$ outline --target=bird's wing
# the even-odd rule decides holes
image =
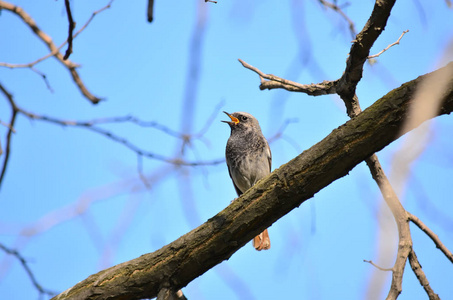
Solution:
[[[232,176],[229,165],[227,163],[229,175],[232,180],[233,184],[238,196],[241,196],[242,194],[242,193],[238,187],[236,185]]]
[[[271,172],[272,158],[272,156],[270,148],[267,142],[266,143],[266,148],[268,153],[267,154],[268,161],[269,165],[269,172]]]

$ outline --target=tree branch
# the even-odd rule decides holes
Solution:
[[[322,83],[314,84],[302,84],[292,81],[270,74],[266,74],[261,71],[257,68],[251,65],[240,59],[238,59],[241,64],[246,68],[256,73],[260,76],[261,81],[260,90],[270,89],[268,90],[279,88],[294,92],[301,92],[313,96],[332,94],[336,93],[336,85],[338,81],[323,81]],[[265,79],[269,81],[263,80]]]
[[[55,58],[68,69],[74,82],[77,86],[82,94],[86,98],[94,104],[96,104],[101,101],[101,98],[96,97],[88,90],[83,82],[80,77],[76,69],[77,65],[73,62],[68,59],[65,60],[63,56],[52,40],[51,37],[41,30],[36,23],[29,14],[25,12],[22,8],[10,3],[0,0],[0,9],[4,9],[10,11],[20,17],[23,21],[35,34],[42,42],[44,42]]]
[[[409,254],[412,249],[412,241],[409,224],[408,224],[406,212],[383,170],[375,153],[370,157],[365,160],[369,168],[373,178],[376,182],[386,203],[390,209],[395,220],[398,230],[398,237],[399,239],[396,260],[392,269],[392,280],[390,289],[388,294],[387,299],[396,299],[402,290],[402,282],[404,271]],[[360,115],[364,113],[363,111]]]
[[[351,101],[355,95],[356,87],[362,77],[363,71],[363,66],[369,55],[371,48],[385,27],[391,11],[396,0],[377,0],[374,7],[371,15],[361,32],[357,35],[355,40],[351,47],[347,61],[345,70],[339,81],[337,88],[337,92],[342,98],[349,110],[351,105],[346,102]]]
[[[404,35],[408,32],[409,32],[409,30],[405,30],[400,36],[397,40],[397,41],[391,44],[390,44],[385,48],[376,54],[372,55],[371,55],[367,57],[368,59],[373,58],[379,57],[379,56],[391,48],[392,46],[399,45],[400,41]]]
[[[412,222],[419,228],[429,236],[436,246],[436,248],[440,249],[445,256],[453,263],[453,253],[444,245],[436,234],[428,227],[417,217],[411,213],[407,212],[409,217],[409,220]]]
[[[331,93],[337,93],[341,98],[345,104],[347,113],[349,117],[354,118],[358,116],[362,113],[357,95],[355,93],[357,85],[362,77],[363,71],[363,66],[367,59],[371,48],[376,40],[384,29],[395,1],[396,0],[376,0],[372,13],[366,24],[362,30],[357,36],[351,48],[347,61],[345,70],[341,78],[335,81],[324,82],[320,85],[304,85],[286,80],[277,76],[265,74],[257,69],[249,65],[242,62],[243,66],[255,72],[260,76],[261,82],[260,89],[268,88],[282,88],[291,91],[303,92],[312,95]],[[383,197],[390,209],[397,225],[399,238],[397,258],[393,267],[391,287],[388,295],[388,299],[396,299],[402,290],[402,282],[405,266],[412,247],[412,240],[406,212],[383,170],[376,155],[372,154],[371,156],[365,159],[373,178],[378,185]],[[397,42],[402,38],[402,35]],[[409,124],[410,127],[414,125]]]
[[[22,266],[32,282],[32,283],[41,295],[45,295],[52,296],[56,295],[56,292],[48,290],[42,287],[38,282],[35,276],[29,266],[26,260],[18,251],[8,248],[2,244],[0,242],[0,249],[1,249],[8,254],[12,255],[18,259]]]
[[[73,19],[69,0],[65,0],[65,6],[68,18],[69,27],[68,32],[68,40],[67,38],[68,43],[68,47],[63,58],[63,60],[67,60],[72,52],[73,50],[73,32],[75,27],[75,23]]]
[[[350,32],[352,37],[354,37],[356,34],[355,26],[354,23],[343,11],[336,3],[332,3],[324,0],[318,0],[322,5],[335,11],[341,15],[345,20],[348,23]]]
[[[12,94],[7,91],[3,86],[4,85],[0,84],[0,89],[4,95],[7,99],[11,107],[11,117],[9,123],[6,139],[5,154],[3,161],[3,162],[0,173],[0,187],[1,187],[7,168],[10,156],[11,150],[12,135],[15,131],[14,132],[14,127],[16,119],[18,112],[18,108],[13,98]]]
[[[157,160],[180,166],[193,166],[216,165],[224,162],[224,159],[205,160],[195,161],[189,161],[177,158],[169,157],[146,150],[134,144],[127,139],[112,132],[97,126],[96,125],[104,123],[125,122],[130,122],[145,127],[152,127],[164,132],[172,136],[185,140],[191,139],[192,136],[188,137],[180,133],[178,133],[156,122],[149,122],[143,121],[131,116],[108,118],[100,119],[89,121],[84,121],[64,120],[43,115],[39,115],[26,111],[21,108],[17,108],[17,112],[31,119],[43,121],[63,126],[69,126],[83,128],[101,135],[124,146],[134,152],[139,156]],[[201,135],[194,135],[193,138],[201,138]]]
[[[390,92],[357,116],[335,130],[327,137],[266,177],[222,211],[200,226],[171,243],[156,251],[110,268],[93,275],[52,299],[110,299],[114,297],[126,299],[153,298],[163,288],[179,289],[214,266],[227,259],[260,232],[311,197],[320,190],[335,180],[344,176],[356,165],[384,147],[412,128],[406,128],[406,132],[401,132],[400,129],[407,115],[413,94],[425,76],[422,76]],[[438,115],[451,113],[453,109],[453,79],[444,94],[442,107]],[[453,68],[452,62],[445,68]],[[425,120],[421,120],[415,126],[419,125]]]
[[[412,249],[409,254],[409,262],[413,271],[415,274],[420,283],[426,292],[430,300],[440,300],[440,297],[434,292],[430,286],[425,274],[422,269],[414,250]]]
[[[392,268],[383,268],[375,264],[373,261],[369,260],[363,260],[363,261],[372,265],[376,268],[382,271],[394,271],[394,269]]]
[[[66,40],[57,48],[46,55],[33,61],[29,63],[17,64],[13,64],[4,62],[0,62],[0,66],[4,67],[13,68],[30,68],[34,71],[37,72],[37,70],[32,68],[37,64],[57,54],[68,42],[68,40]],[[108,4],[100,9],[96,11],[94,11],[90,17],[82,27],[73,35],[73,39],[74,39],[81,33],[85,30],[97,14],[98,14],[105,10],[110,8],[112,3],[115,0],[110,0]],[[40,75],[44,77],[46,76],[38,72],[39,76]],[[46,84],[48,85],[47,81]]]

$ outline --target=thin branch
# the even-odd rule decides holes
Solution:
[[[261,71],[257,68],[251,65],[240,59],[238,59],[241,64],[246,68],[256,73],[260,76],[261,81],[260,90],[268,89],[272,89],[281,88],[289,91],[296,92],[301,92],[313,96],[332,94],[336,93],[336,87],[337,81],[323,81],[322,83],[314,84],[302,84],[292,81],[270,74],[266,74]],[[269,81],[263,80],[265,79]]]
[[[90,17],[82,27],[74,34],[73,38],[75,39],[78,35],[84,31],[95,17],[100,13],[110,8],[114,0],[110,0],[106,5],[98,10],[94,11]],[[64,46],[64,45],[67,41],[61,45],[60,48]]]
[[[391,44],[390,44],[385,48],[378,53],[373,55],[368,56],[367,59],[369,59],[373,58],[378,57],[385,52],[391,48],[392,46],[399,45],[400,41],[407,32],[409,32],[409,30],[405,30],[400,36],[397,40],[397,41]]]
[[[89,127],[101,124],[118,123],[129,122],[141,127],[150,127],[158,130],[171,136],[178,138],[183,139],[183,134],[176,131],[164,125],[154,121],[144,121],[137,118],[138,117],[127,115],[129,116],[112,117],[95,119],[88,121],[58,120],[55,120],[61,125],[66,126]],[[43,116],[39,116],[43,118],[48,118]]]
[[[377,265],[371,260],[365,260],[365,259],[362,261],[368,263],[372,265],[378,269],[382,271],[394,271],[394,269],[392,268],[383,268]]]
[[[356,33],[354,22],[347,16],[339,6],[334,3],[329,2],[324,0],[318,0],[321,4],[335,11],[341,15],[349,25],[349,29],[352,37],[353,39],[355,37]]]
[[[13,64],[4,62],[0,62],[0,66],[2,67],[15,68],[30,68],[43,61],[49,58],[50,57],[55,56],[68,42],[67,38],[60,46],[46,55],[29,63],[17,64]],[[73,36],[73,40],[81,33],[85,30],[97,14],[98,14],[111,7],[111,5],[114,0],[110,0],[108,4],[100,9],[96,11],[94,11],[90,17],[86,22]]]
[[[34,72],[38,74],[42,78],[46,85],[46,86],[51,93],[55,92],[54,91],[50,84],[49,80],[47,78],[46,74],[36,69],[35,67],[31,66],[30,69]]]
[[[10,3],[0,0],[0,9],[4,9],[10,11],[20,17],[23,21],[34,33],[48,48],[56,59],[67,68],[71,75],[74,82],[77,86],[82,94],[86,98],[94,104],[99,103],[102,99],[93,95],[86,87],[75,68],[79,66],[68,59],[65,60],[63,56],[52,40],[51,37],[41,30],[36,23],[29,14],[25,12],[22,8]]]
[[[453,263],[453,253],[444,245],[436,234],[417,217],[411,213],[407,212],[410,221],[413,223],[429,236],[436,246],[436,248],[440,249],[445,256]]]
[[[137,155],[137,170],[140,179],[148,190],[152,187],[151,186],[143,172],[143,156],[139,155]]]
[[[38,115],[24,110],[20,108],[17,108],[20,113],[31,119],[43,121],[65,126],[82,127],[99,134],[111,140],[121,144],[136,153],[137,155],[166,162],[172,164],[186,166],[193,166],[216,165],[224,162],[224,159],[197,161],[187,161],[180,158],[171,158],[145,150],[132,143],[128,140],[109,131],[99,127],[94,126],[95,122],[82,122],[63,120],[42,115]],[[134,120],[139,124],[138,120],[131,117],[120,118],[103,119],[103,120],[129,121]],[[144,122],[150,126],[158,123],[148,122]],[[157,126],[155,128],[161,129],[166,128]],[[98,120],[97,122],[102,122]]]
[[[11,125],[11,124],[3,122],[4,121],[0,120],[0,125],[1,125],[9,129],[14,133],[16,133],[16,131]]]
[[[414,273],[422,286],[427,294],[430,300],[440,300],[440,297],[433,291],[425,274],[422,269],[414,250],[412,249],[409,254],[409,262]]]
[[[73,50],[73,32],[75,27],[75,23],[73,19],[69,0],[65,0],[65,6],[68,18],[69,25],[68,34],[68,40],[67,38],[68,43],[68,47],[63,58],[63,60],[67,60],[72,52]]]
[[[2,84],[0,84],[0,90],[2,91],[4,95],[7,99],[11,107],[11,118],[9,122],[9,125],[6,138],[6,143],[5,154],[1,170],[0,177],[0,187],[1,187],[7,168],[9,161],[11,151],[12,135],[14,131],[14,127],[17,115],[19,111],[11,93],[10,93],[4,88]]]
[[[55,296],[57,293],[53,291],[48,290],[42,287],[38,282],[35,276],[29,266],[26,260],[18,251],[11,249],[0,243],[0,249],[2,249],[7,254],[15,256],[19,261],[26,272],[35,288],[38,290],[41,295]]]

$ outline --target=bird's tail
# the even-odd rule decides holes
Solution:
[[[270,245],[270,240],[269,236],[268,231],[266,228],[265,230],[253,239],[253,245],[254,247],[257,251],[266,250],[270,249],[271,243]]]

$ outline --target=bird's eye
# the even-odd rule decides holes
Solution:
[[[241,117],[242,121],[245,121],[249,118],[247,116],[243,116]]]

